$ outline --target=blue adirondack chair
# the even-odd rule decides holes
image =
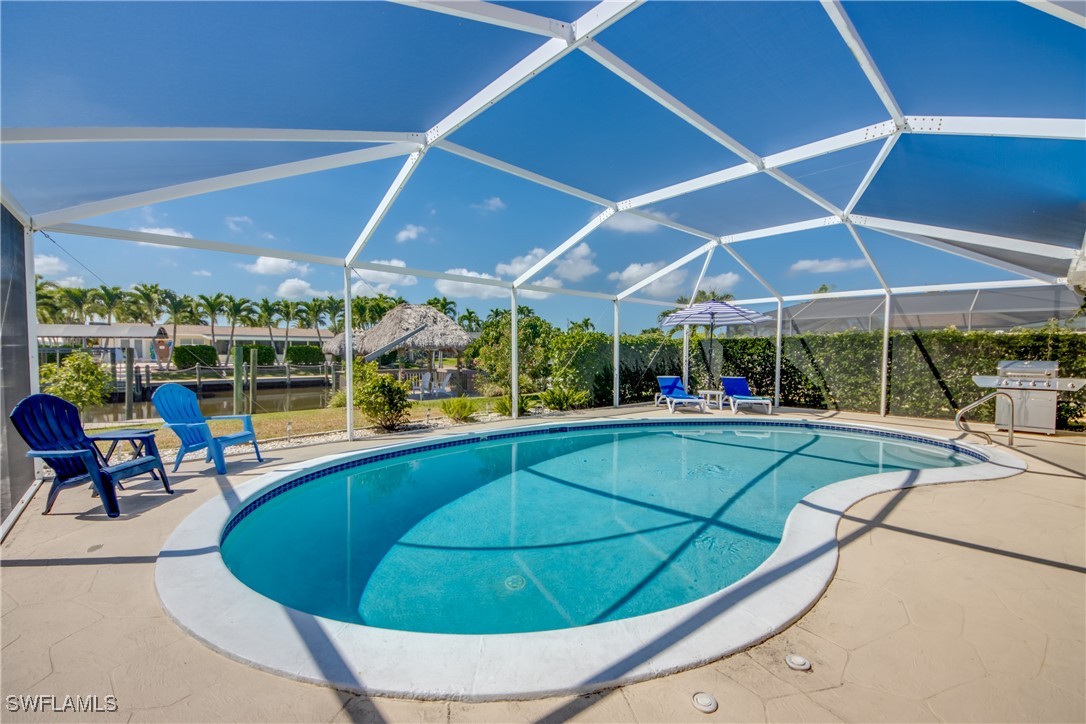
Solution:
[[[259,462],[263,462],[256,438],[251,415],[230,415],[206,417],[200,411],[196,394],[179,384],[169,383],[158,388],[152,396],[152,404],[166,423],[165,427],[174,432],[180,440],[181,445],[172,470],[176,472],[184,456],[190,452],[206,450],[205,462],[213,459],[217,473],[226,474],[226,467],[223,451],[225,447],[251,442]],[[237,419],[242,421],[244,429],[240,432],[214,437],[207,421]]]
[[[154,432],[115,434],[100,438],[86,435],[81,424],[77,408],[69,402],[49,394],[35,394],[22,399],[9,414],[12,423],[29,447],[28,457],[40,458],[55,471],[55,477],[48,495],[44,514],[49,512],[61,490],[90,483],[98,494],[109,517],[117,517],[120,513],[115,487],[121,487],[120,481],[141,474],[159,472],[166,491],[173,494],[154,441]],[[111,465],[94,444],[97,439],[108,440],[115,446],[118,440],[130,440],[143,454],[129,461]]]

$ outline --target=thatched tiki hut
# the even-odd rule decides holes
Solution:
[[[429,305],[402,304],[387,312],[379,323],[367,330],[354,332],[354,350],[368,361],[394,350],[425,351],[431,353],[429,367],[433,370],[433,354],[438,351],[452,353],[457,356],[459,369],[459,356],[472,341],[471,336],[447,316]],[[322,347],[326,353],[343,356],[345,335],[339,333]]]

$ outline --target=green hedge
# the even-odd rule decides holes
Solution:
[[[303,365],[315,365],[322,364],[325,360],[324,354],[320,347],[313,345],[306,345],[304,346],[292,346],[287,348],[285,356],[285,361],[290,364]]]
[[[1061,376],[1086,377],[1086,334],[1056,330],[1033,330],[1007,333],[987,332],[965,332],[950,330],[892,333],[890,339],[890,372],[888,382],[888,413],[897,415],[951,419],[957,410],[985,394],[971,381],[974,374],[994,375],[999,360],[1058,360]],[[782,340],[781,403],[786,406],[869,412],[879,412],[882,332],[847,332],[825,335],[798,335]],[[720,341],[713,347],[721,356],[721,374],[746,376],[757,393],[772,394],[775,345],[773,338],[737,338]],[[1066,429],[1086,415],[1086,391],[1060,392],[1057,405],[1057,426]],[[992,422],[995,408],[993,401],[970,413],[973,420]]]
[[[238,345],[238,348],[243,349],[243,363],[248,364],[250,357],[250,350],[257,349],[257,364],[261,366],[267,366],[276,364],[276,356],[274,348],[269,345],[257,344],[252,344],[248,345]]]
[[[970,378],[975,374],[992,375],[1000,360],[1057,360],[1063,377],[1086,377],[1086,334],[1054,328],[1009,332],[964,332],[952,329],[915,332],[901,331],[891,333],[888,387],[888,413],[896,415],[952,419],[957,410],[985,394]],[[833,334],[810,334],[785,337],[782,342],[781,401],[784,406],[878,413],[880,406],[882,331],[852,331]],[[713,341],[711,377],[708,373],[709,342],[691,341],[690,386],[694,390],[722,374],[746,376],[756,394],[774,394],[775,339],[742,337]],[[595,407],[612,404],[612,340],[606,333],[563,333],[551,344],[553,383],[590,392]],[[621,337],[620,398],[623,403],[650,399],[655,391],[657,375],[682,373],[682,339],[653,334]],[[1086,422],[1086,390],[1059,393],[1056,425],[1064,430]],[[970,412],[970,419],[991,422],[994,418],[994,401]]]
[[[210,345],[180,345],[173,349],[171,359],[176,369],[186,369],[194,367],[198,364],[206,366],[218,366],[218,358],[215,348]]]

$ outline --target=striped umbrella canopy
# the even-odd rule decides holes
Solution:
[[[758,312],[725,302],[714,300],[694,304],[668,315],[662,322],[664,328],[682,325],[706,325],[710,327],[709,337],[710,341],[708,359],[709,374],[712,375],[712,358],[713,350],[712,341],[716,326],[743,325],[771,321],[771,318]]]
[[[759,312],[721,301],[712,300],[698,303],[672,313],[663,320],[662,326],[666,328],[681,325],[707,325],[711,327],[750,324],[756,324],[761,322],[772,321],[772,318]]]

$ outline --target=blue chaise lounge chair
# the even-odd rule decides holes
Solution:
[[[753,395],[745,377],[722,377],[721,381],[724,394],[731,407],[733,414],[737,412],[740,405],[765,406],[767,414],[772,414],[772,398]]]
[[[206,417],[201,413],[195,393],[179,384],[170,383],[159,387],[152,396],[152,404],[166,423],[165,427],[175,433],[180,440],[180,447],[172,470],[176,472],[184,456],[190,452],[206,450],[205,462],[213,459],[218,474],[226,474],[226,466],[223,451],[225,447],[251,442],[258,461],[263,463],[250,414]],[[216,437],[212,435],[208,422],[212,420],[223,420],[236,419],[242,421],[244,429],[239,432]]]
[[[166,491],[173,494],[155,444],[154,431],[115,433],[98,437],[85,435],[77,408],[71,403],[50,394],[35,394],[22,399],[10,413],[11,422],[29,447],[28,457],[40,458],[56,473],[42,514],[49,513],[60,491],[64,489],[90,483],[100,498],[109,518],[118,517],[120,513],[115,487],[122,487],[119,481],[138,475],[158,471]],[[94,443],[95,440],[109,440],[115,446],[119,440],[129,440],[138,454],[132,459],[111,466]]]
[[[674,413],[676,405],[700,405],[702,412],[706,412],[706,402],[704,398],[687,393],[683,385],[682,379],[677,376],[657,376],[660,391],[656,401],[657,406],[661,400],[666,402],[670,412]]]

